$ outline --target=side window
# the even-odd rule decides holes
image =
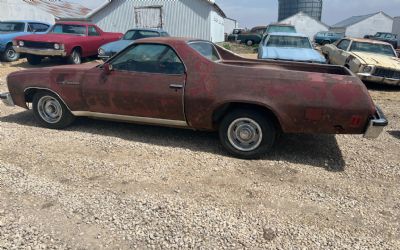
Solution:
[[[208,59],[214,61],[219,61],[220,59],[220,57],[218,53],[213,44],[206,42],[192,42],[188,44],[190,45],[189,46],[194,49],[202,55]]]
[[[342,40],[342,41],[338,43],[337,47],[342,50],[347,51],[348,47],[349,47],[350,41],[348,40]]]
[[[88,35],[91,36],[100,36],[100,35],[94,26],[89,26],[88,29]]]
[[[154,73],[169,74],[184,74],[185,70],[184,66],[182,62],[174,51],[169,47],[165,45],[151,44],[140,44],[130,48],[123,53],[116,57],[111,63],[115,70],[138,72]]]
[[[139,31],[140,35],[144,38],[151,37],[158,37],[160,36],[158,32],[148,31]]]
[[[46,32],[48,30],[49,26],[49,25],[38,23],[29,23],[28,31],[31,32]]]

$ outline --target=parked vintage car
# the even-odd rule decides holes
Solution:
[[[42,34],[47,32],[51,25],[47,23],[37,21],[23,20],[17,20],[15,21],[4,21],[0,22],[0,55],[3,60],[9,62],[15,61],[20,58],[20,54],[16,52],[13,48],[13,44],[12,43],[13,39],[19,36],[31,34],[35,33]]]
[[[341,40],[336,44],[326,45],[322,47],[322,52],[331,64],[342,65],[346,67],[359,76],[362,80],[380,83],[384,83],[396,85],[400,85],[400,61],[395,50],[389,43],[365,39],[346,38]]]
[[[97,56],[99,47],[107,43],[118,40],[124,35],[120,33],[103,32],[100,28],[93,24],[81,22],[57,22],[50,30],[47,34],[37,35],[38,34],[16,37],[13,42],[15,51],[26,54],[28,62],[33,65],[40,64],[41,60],[46,57],[60,57],[67,58],[68,63],[73,64],[80,64],[83,57]]]
[[[389,43],[396,49],[398,48],[398,40],[397,35],[392,33],[386,32],[378,32],[374,35],[367,35],[363,38],[375,40],[382,41]]]
[[[169,35],[166,31],[159,29],[131,29],[126,32],[122,39],[117,41],[106,44],[100,47],[98,51],[98,55],[100,59],[106,60],[108,59],[122,50],[132,43],[136,40],[151,37],[168,37]]]
[[[208,131],[219,131],[220,139],[224,147],[235,156],[243,158],[257,158],[270,150],[280,132],[289,133],[362,134],[369,138],[377,138],[388,123],[382,112],[373,102],[366,88],[358,78],[344,67],[327,65],[276,61],[264,61],[243,58],[208,41],[173,38],[147,38],[136,41],[104,64],[91,63],[80,65],[30,69],[11,73],[7,78],[9,93],[4,93],[0,96],[7,105],[15,105],[28,109],[32,102],[33,114],[40,124],[46,127],[56,129],[67,127],[73,122],[75,117],[82,116],[123,121],[185,128]]]
[[[265,31],[267,27],[265,26],[259,26],[252,28],[250,31],[246,30],[239,29],[235,29],[233,33],[228,36],[228,41],[235,42],[243,43],[249,46],[252,46],[256,44],[259,44]]]
[[[316,44],[323,45],[330,44],[336,42],[341,39],[345,37],[344,33],[331,32],[327,31],[320,31],[322,32],[318,32],[314,37],[314,40]]]
[[[309,38],[305,35],[297,33],[270,33],[265,36],[260,44],[258,51],[258,59],[280,60],[295,61],[313,63],[326,63],[326,60],[322,54],[313,48],[313,46]]]

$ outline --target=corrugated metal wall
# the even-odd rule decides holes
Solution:
[[[172,36],[185,37],[190,37],[211,40],[212,36],[211,29],[214,33],[213,41],[223,41],[223,20],[221,24],[214,21],[215,15],[211,14],[213,11],[213,7],[205,1],[199,0],[114,0],[106,7],[95,15],[91,17],[91,21],[95,23],[100,27],[106,31],[123,32],[136,27],[135,16],[135,7],[154,6],[162,6],[163,24],[163,29],[167,30]],[[217,35],[218,30],[222,25],[222,33]]]

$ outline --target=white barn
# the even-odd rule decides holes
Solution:
[[[332,26],[331,29],[332,31],[345,33],[345,35],[349,37],[362,38],[366,35],[373,35],[378,32],[392,32],[393,24],[393,18],[383,12],[379,12],[360,16],[354,16],[344,20]]]
[[[399,40],[400,38],[400,16],[396,16],[398,17],[394,17],[394,21],[392,31],[392,33],[396,34],[398,37]]]
[[[239,24],[236,20],[229,18],[224,18],[224,33],[229,35],[230,34],[232,33],[234,29],[239,28]]]
[[[189,37],[209,40],[215,42],[220,42],[224,41],[224,23],[225,14],[213,0],[176,0],[172,1],[158,0],[109,0],[87,15],[85,19],[94,23],[106,31],[119,32],[123,33],[132,28],[161,28],[167,31],[170,35],[180,37]]]
[[[300,12],[298,13],[279,22],[279,23],[284,24],[290,24],[296,27],[297,32],[307,35],[312,41],[315,35],[315,34],[321,31],[327,31],[329,30],[329,26],[311,17],[305,13],[304,12]]]

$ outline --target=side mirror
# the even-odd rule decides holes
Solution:
[[[106,75],[112,74],[110,73],[114,70],[113,69],[112,65],[108,63],[104,63],[103,66],[103,70]]]

